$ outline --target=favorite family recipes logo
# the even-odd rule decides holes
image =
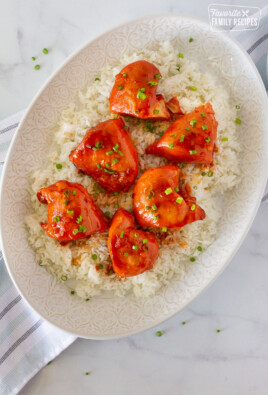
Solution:
[[[258,29],[260,19],[260,15],[261,11],[258,7],[253,7],[233,5],[215,4],[210,4],[208,8],[209,17],[210,23],[212,30],[218,31],[223,29],[225,30],[229,30],[233,29],[238,30],[254,30]]]

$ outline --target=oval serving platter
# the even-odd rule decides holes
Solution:
[[[114,29],[93,40],[68,59],[62,67],[48,81],[36,97],[19,126],[8,154],[2,177],[1,200],[1,234],[3,251],[8,270],[18,290],[34,310],[45,319],[60,328],[81,337],[100,339],[114,338],[129,335],[155,326],[180,311],[211,284],[231,260],[248,231],[256,213],[265,186],[267,175],[267,138],[268,118],[266,93],[261,79],[252,61],[242,48],[225,33],[213,32],[208,24],[190,17],[175,15],[162,15],[142,18]],[[75,296],[71,296],[67,287],[55,281],[52,276],[35,262],[34,252],[28,243],[24,219],[31,211],[30,197],[28,193],[30,173],[44,163],[47,155],[58,118],[61,112],[70,102],[74,101],[78,91],[83,88],[97,73],[100,68],[109,63],[115,63],[123,51],[133,51],[145,47],[151,49],[159,42],[168,39],[187,56],[188,56],[216,75],[225,86],[232,97],[241,107],[240,113],[243,123],[237,132],[241,148],[240,159],[241,178],[239,184],[223,198],[223,214],[219,222],[217,239],[207,250],[202,253],[198,262],[190,263],[184,276],[175,277],[153,297],[139,298],[132,296],[121,298],[105,294],[94,297],[87,303]],[[187,45],[189,37],[197,37],[192,46]]]

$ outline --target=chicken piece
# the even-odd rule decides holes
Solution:
[[[156,94],[158,82],[161,77],[159,69],[151,63],[143,60],[139,60],[128,65],[120,71],[120,73],[116,75],[116,79],[109,99],[111,112],[132,116],[143,119],[159,119],[166,120],[170,119],[170,114],[166,106],[163,96],[160,94]]]
[[[169,111],[176,115],[183,115],[178,98],[176,96],[172,98],[166,103],[166,105]]]
[[[213,152],[215,141],[217,134],[217,127],[218,123],[215,118],[213,109],[210,103],[197,107],[193,112],[180,117],[172,123],[168,129],[160,139],[146,149],[146,153],[158,156],[163,156],[169,160],[188,163],[211,164],[213,159]]]
[[[138,157],[136,149],[131,140],[128,130],[125,128],[123,120],[120,118],[118,119],[112,119],[101,123],[87,131],[83,139],[75,150],[70,153],[69,160],[74,163],[77,167],[96,181],[104,188],[108,191],[122,191],[127,192],[130,187],[134,182],[137,176],[138,170]]]
[[[101,210],[96,205],[87,190],[81,185],[76,183],[72,183],[62,180],[45,188],[41,188],[37,193],[37,197],[41,203],[48,204],[48,216],[47,223],[41,223],[42,227],[50,237],[58,240],[63,244],[75,240],[87,237],[94,233],[105,231],[108,227],[108,223]]]
[[[198,220],[203,220],[205,217],[205,212],[201,207],[197,205],[194,197],[187,196],[185,192],[182,194],[179,189],[178,185],[180,173],[180,169],[175,165],[168,165],[162,167],[154,168],[147,171],[139,178],[134,188],[133,203],[133,208],[134,214],[138,222],[141,226],[163,228],[179,228]]]
[[[153,265],[158,256],[158,243],[154,234],[139,229],[135,229],[136,226],[134,217],[127,211],[121,208],[116,211],[113,217],[109,231],[108,246],[112,261],[113,271],[121,278],[135,276],[153,268]]]

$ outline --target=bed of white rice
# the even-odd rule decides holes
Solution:
[[[196,248],[200,245],[204,251],[217,237],[217,223],[220,218],[220,196],[236,185],[239,174],[237,155],[239,148],[236,138],[236,110],[225,88],[219,84],[209,73],[201,73],[197,64],[184,57],[178,58],[178,49],[173,48],[169,42],[163,42],[156,51],[144,50],[138,53],[124,54],[116,66],[107,66],[98,73],[99,80],[93,80],[85,90],[79,92],[79,104],[72,104],[62,113],[52,146],[47,165],[43,168],[36,171],[32,176],[30,193],[34,212],[25,219],[29,232],[29,241],[36,253],[37,262],[60,280],[67,278],[66,284],[82,298],[88,298],[103,291],[111,291],[118,295],[122,296],[131,291],[137,296],[148,296],[153,294],[176,274],[180,275],[190,264],[197,264],[200,251]],[[184,165],[183,169],[192,188],[192,194],[197,197],[197,202],[206,212],[206,219],[190,224],[179,230],[168,230],[166,237],[159,237],[160,253],[153,269],[135,277],[120,279],[114,274],[107,276],[105,269],[110,261],[107,244],[107,233],[97,234],[85,239],[62,246],[56,240],[49,238],[40,225],[40,221],[46,221],[48,207],[38,202],[35,194],[40,188],[52,184],[61,179],[82,184],[92,194],[98,194],[96,202],[104,212],[109,211],[112,216],[119,206],[132,211],[132,189],[127,193],[119,193],[119,197],[96,190],[97,186],[93,179],[83,174],[79,174],[74,166],[68,159],[69,152],[76,147],[83,137],[87,129],[103,121],[111,118],[108,99],[113,85],[115,76],[126,64],[143,58],[153,63],[159,68],[162,75],[157,92],[164,94],[166,101],[177,95],[183,112],[190,112],[203,103],[210,102],[214,109],[216,118],[219,124],[216,144],[219,150],[214,156],[214,167],[210,168],[206,166]],[[131,137],[138,150],[140,175],[146,170],[168,163],[165,159],[145,154],[145,148],[159,138],[159,133],[165,131],[169,123],[159,121],[155,130],[149,122],[123,117],[130,129]],[[213,170],[213,177],[200,174]],[[102,264],[104,268],[96,271],[96,266]],[[57,163],[62,163],[62,169],[55,168]],[[197,91],[190,90],[191,86],[197,86]],[[191,256],[197,258],[194,263],[190,261]],[[97,260],[92,259],[93,254],[97,255]],[[228,141],[221,140],[228,137]]]

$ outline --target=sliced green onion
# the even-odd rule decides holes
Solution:
[[[157,221],[158,221],[159,217],[158,216],[154,216],[154,220]]]
[[[91,298],[86,298],[85,301],[89,301],[90,299]]]
[[[237,105],[234,107],[239,110],[241,108],[239,107],[241,106]]]
[[[178,197],[176,200],[176,203],[181,204],[183,200],[183,198],[182,197]]]
[[[138,246],[136,245],[132,245],[132,249],[134,250],[138,250]]]
[[[67,197],[69,196],[69,190],[65,190],[63,193],[64,196]]]
[[[57,223],[60,221],[60,217],[59,216],[55,216],[54,218],[53,216],[53,221]]]
[[[149,81],[148,84],[149,86],[153,86],[157,85],[157,82],[155,81]]]
[[[93,260],[97,260],[98,258],[97,254],[92,254],[91,257]]]
[[[156,334],[156,336],[161,337],[163,335],[162,331],[157,331]]]
[[[160,113],[159,112],[159,110],[155,109],[152,111],[156,114]]]
[[[181,66],[179,65],[177,65],[176,68],[177,71],[180,71]]]
[[[219,329],[217,329],[217,333],[220,333],[222,331]]]
[[[113,151],[108,151],[107,150],[106,155],[110,155],[113,154]]]
[[[185,135],[181,135],[180,140],[180,142],[184,142]]]
[[[177,134],[173,134],[168,137],[172,138],[176,138],[177,136]]]
[[[238,123],[240,125],[242,121],[238,118],[237,117],[235,121],[237,125]]]
[[[198,246],[197,249],[198,251],[202,251],[202,247],[200,246]]]
[[[117,85],[118,90],[122,90],[123,88],[123,86],[121,85]]]
[[[32,57],[32,60],[35,61],[36,59],[36,57]]]
[[[101,188],[100,191],[101,193],[105,193],[105,189]]]
[[[186,131],[190,131],[190,128],[186,127],[185,129]]]
[[[67,275],[62,275],[61,278],[62,281],[67,281],[68,278]]]
[[[78,233],[78,229],[74,229],[73,232],[74,236],[75,235]]]
[[[155,196],[155,194],[153,190],[150,190],[148,195],[147,198],[148,199],[153,198],[151,197]]]
[[[206,175],[206,172],[202,172],[201,175],[204,176]]]
[[[101,165],[99,163],[96,165],[99,170],[101,167]]]
[[[139,89],[137,94],[137,98],[143,100],[147,99],[146,98],[146,94],[143,92],[145,92],[145,88],[141,88],[143,89]]]
[[[208,144],[211,140],[208,136],[205,140]]]
[[[34,69],[35,67],[35,70],[39,70],[40,69],[40,65],[35,65]]]
[[[208,177],[212,177],[213,176],[213,172],[211,171],[210,171],[207,173]]]
[[[157,210],[157,206],[154,204],[153,203],[152,208],[153,210]]]
[[[67,210],[68,215],[69,214],[73,214],[75,212],[72,210]]]
[[[142,243],[143,241],[143,245],[144,244],[148,243],[148,240],[147,239],[143,239]]]
[[[191,90],[194,91],[198,90],[197,89],[197,87],[193,86],[191,86]]]
[[[58,169],[62,169],[62,164],[58,163],[57,165],[56,163],[56,168]]]
[[[194,119],[193,118],[190,122],[191,127],[192,126],[196,126],[194,125],[198,122]]]
[[[110,213],[111,212],[107,211],[105,213],[104,211],[104,216],[109,217],[110,217]]]
[[[165,194],[168,195],[171,193],[172,193],[172,188],[168,187],[170,188],[168,188],[165,190]]]
[[[162,232],[167,232],[167,227],[163,227],[162,230]]]
[[[81,215],[77,218],[76,222],[79,223],[77,224],[81,223],[83,219]]]
[[[118,196],[120,194],[116,191],[113,192],[114,196]]]
[[[123,73],[123,76],[126,77],[127,77],[127,73]]]
[[[145,206],[145,210],[148,211],[150,208],[150,206]]]
[[[103,265],[101,263],[99,266],[100,269],[103,269]]]
[[[95,81],[100,81],[100,79],[101,78],[97,77],[96,76]]]
[[[196,150],[191,150],[189,151],[190,155],[192,155],[196,154]]]
[[[64,205],[67,205],[69,203],[69,199],[66,199],[64,203]]]
[[[156,74],[153,76],[157,79],[161,79],[162,78],[161,74]]]
[[[207,128],[208,130],[207,125],[202,125],[202,130],[207,130]]]
[[[104,172],[105,172],[111,175],[115,173],[115,170],[111,170],[104,168]]]
[[[172,142],[170,144],[169,142],[169,147],[171,150],[174,146],[174,143]]]
[[[43,52],[44,54],[48,54],[48,49],[47,48],[43,48]]]
[[[203,118],[207,115],[203,112],[201,112],[200,116],[201,114],[201,118],[202,116]]]
[[[189,42],[192,42],[193,40],[193,38],[191,38],[190,37]]]
[[[191,211],[194,211],[196,207],[195,203],[194,205],[193,203],[191,206]]]
[[[90,372],[85,372],[85,375],[90,375]]]
[[[109,167],[107,168],[111,167],[110,163],[107,162],[106,165],[106,167]]]
[[[181,53],[179,53],[178,56],[180,58],[184,58],[184,55]]]
[[[177,187],[174,188],[175,192],[179,192],[179,188]]]
[[[120,236],[120,238],[123,238],[125,232],[123,231],[121,231]]]
[[[135,232],[137,233],[134,234],[135,238],[139,237],[139,233]]]
[[[197,260],[193,257],[191,257],[190,260],[191,262],[195,262],[193,261]]]
[[[180,324],[185,325],[186,323],[186,321],[184,321]]]
[[[129,254],[126,252],[124,254],[125,257],[128,257]]]
[[[88,230],[87,229],[85,226],[81,225],[79,225],[79,230],[78,231],[82,233],[84,233]]]
[[[225,142],[223,141],[228,141],[228,137],[224,137],[226,138],[222,138],[221,141],[222,141]]]
[[[70,294],[73,295],[75,294],[75,291],[70,291]]]

